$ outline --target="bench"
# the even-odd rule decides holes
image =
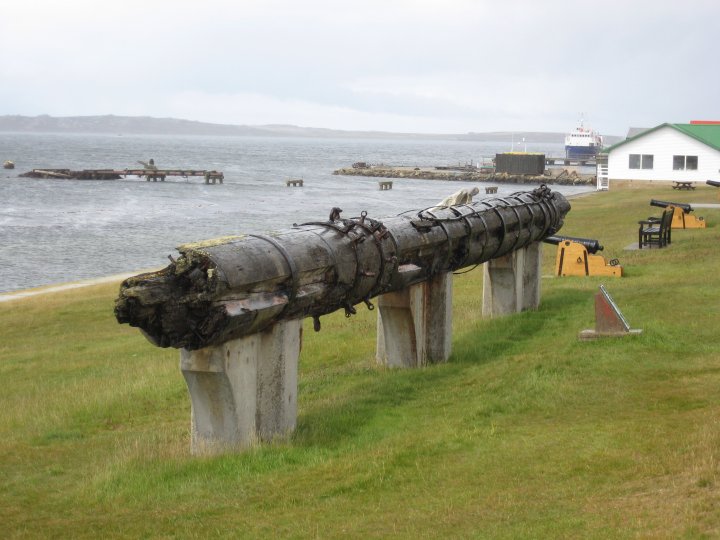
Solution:
[[[497,193],[498,189],[498,187],[496,186],[485,187],[485,193],[488,194],[492,194]]]
[[[645,246],[649,247],[656,246],[659,248],[665,247],[671,243],[671,226],[675,208],[672,206],[667,206],[663,212],[660,218],[651,217],[646,220],[639,221],[639,240],[638,245],[640,250]]]
[[[673,189],[684,190],[693,190],[696,188],[693,184],[693,182],[687,181],[674,181]]]

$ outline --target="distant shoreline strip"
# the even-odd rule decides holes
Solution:
[[[144,272],[143,270],[129,273],[119,274],[67,283],[54,285],[42,286],[42,287],[4,293],[0,293],[0,303],[32,297],[47,294],[64,291],[117,281],[121,281],[128,278]]]

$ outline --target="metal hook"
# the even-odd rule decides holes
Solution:
[[[329,216],[329,221],[332,222],[338,221],[340,219],[340,215],[342,211],[343,210],[338,207],[333,207]]]

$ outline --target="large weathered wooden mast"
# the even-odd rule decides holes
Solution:
[[[179,246],[180,257],[163,270],[129,278],[122,285],[115,309],[118,321],[139,327],[153,344],[195,350],[259,332],[279,321],[312,316],[319,330],[319,316],[344,308],[348,316],[355,312],[355,305],[381,294],[400,290],[443,273],[478,264],[503,256],[556,233],[571,205],[562,195],[543,186],[535,190],[459,206],[435,208],[379,221],[363,213],[359,218],[343,219],[335,208],[327,221],[294,225],[292,229],[267,235],[244,235]]]

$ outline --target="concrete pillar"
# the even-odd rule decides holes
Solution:
[[[428,281],[414,285],[402,290],[382,295],[377,298],[378,313],[376,358],[379,363],[392,367],[417,367],[431,363],[444,362],[449,358],[451,351],[452,329],[452,273],[443,273]]]
[[[540,299],[541,257],[541,242],[534,242],[526,247],[499,258],[490,260],[483,265],[484,269],[483,302],[482,313],[483,317],[493,317],[506,315],[539,307]]]
[[[298,363],[302,338],[302,319],[279,322],[266,331],[195,351],[180,350],[180,367],[188,387],[191,400],[191,453],[197,455],[214,454],[246,448],[257,442],[285,436],[295,430],[297,414],[297,387]]]

